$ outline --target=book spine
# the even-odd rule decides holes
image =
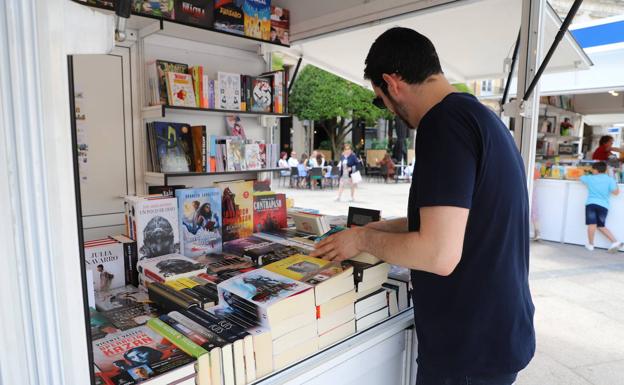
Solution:
[[[197,307],[201,302],[183,293],[181,293],[161,283],[155,282],[150,284],[147,286],[149,299],[164,308],[171,311],[188,309],[192,307]]]
[[[202,130],[202,170],[203,172],[207,172],[209,171],[207,167],[208,163],[208,157],[207,159],[208,154],[207,143],[207,138],[206,127],[203,127]]]
[[[240,75],[240,82],[241,88],[240,93],[241,97],[240,110],[243,111],[247,111],[248,109],[246,98],[244,97],[245,93],[246,75]]]
[[[187,327],[170,316],[168,315],[162,315],[158,318],[162,321],[192,341],[196,344],[209,351],[215,347],[215,345],[209,342],[209,340],[193,330],[191,328]]]
[[[201,303],[199,304],[203,307],[210,303],[212,303],[209,299],[197,292],[176,281],[169,281],[164,283],[178,292],[185,294]]]
[[[227,320],[209,312],[198,307],[194,307],[189,309],[188,308],[188,312],[193,314],[207,321],[219,326],[228,331],[231,335],[235,336],[239,339],[243,338],[248,334],[245,329],[228,321]]]
[[[215,334],[227,342],[230,343],[236,342],[242,338],[240,335],[232,333],[227,329],[218,323],[213,322],[209,318],[205,318],[202,314],[198,314],[191,309],[187,310],[180,311],[181,314],[186,317],[195,322],[209,331]]]
[[[158,318],[152,318],[146,323],[149,327],[164,337],[177,346],[180,350],[193,357],[197,358],[204,354],[208,353],[205,349],[195,343],[181,333],[177,331]]]

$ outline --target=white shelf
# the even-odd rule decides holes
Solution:
[[[556,113],[560,115],[570,115],[570,117],[575,116],[573,117],[578,117],[582,115],[578,113],[573,111],[568,110],[558,107],[546,104],[540,104],[540,110],[544,109],[548,112],[551,112]]]
[[[280,118],[289,117],[290,115],[286,114],[246,111],[209,109],[190,107],[166,106],[158,105],[156,106],[143,107],[142,112],[142,118],[145,120],[152,120],[165,118],[171,114],[175,115],[186,114],[200,115],[215,116],[238,115],[242,117],[269,117]]]
[[[168,185],[171,178],[191,178],[230,175],[256,174],[266,172],[272,172],[281,171],[285,169],[275,168],[268,169],[259,169],[235,171],[215,172],[184,172],[168,173],[150,172],[146,172],[144,176],[144,181],[149,185]]]

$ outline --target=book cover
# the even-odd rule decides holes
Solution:
[[[217,86],[218,84],[216,99],[217,109],[228,110],[241,110],[241,93],[240,74],[222,72],[218,72],[217,79]]]
[[[227,131],[229,136],[238,137],[244,140],[246,139],[246,135],[245,130],[239,115],[226,115],[225,119]]]
[[[182,254],[188,257],[197,258],[203,255],[221,251],[222,245],[222,238],[221,231],[222,227],[221,216],[221,191],[217,188],[201,188],[197,189],[185,189],[176,191],[178,202],[180,237],[180,246]]]
[[[169,105],[175,106],[192,107],[197,107],[192,75],[188,74],[183,74],[172,72],[166,73],[168,97]]]
[[[193,153],[191,127],[187,124],[182,123],[160,122],[153,122],[151,126],[156,139],[157,155],[161,172],[188,172],[194,169],[193,160]]]
[[[244,145],[242,140],[235,138],[237,139],[226,139],[227,168],[227,171],[240,171],[246,169],[244,154]]]
[[[271,26],[270,41],[275,43],[279,43],[289,45],[290,14],[288,9],[283,8],[271,5]]]
[[[190,72],[192,76],[193,86],[195,98],[195,103],[196,107],[202,107],[204,94],[203,87],[203,80],[204,74],[203,66],[194,66],[190,68]]]
[[[244,35],[250,37],[269,41],[270,37],[271,19],[270,21],[271,11],[271,0],[245,0],[243,5],[244,21]]]
[[[254,210],[253,214],[254,226],[254,232],[260,232],[271,231],[287,227],[287,218],[286,199],[285,194],[254,194]]]
[[[267,77],[252,77],[251,92],[251,98],[250,100],[251,106],[250,110],[258,112],[271,112],[272,110],[273,92],[271,82],[271,78]]]
[[[245,0],[215,0],[214,5],[214,28],[221,31],[239,35],[244,35],[244,17],[242,7]]]
[[[260,148],[258,143],[245,144],[244,149],[245,154],[244,161],[247,170],[255,170],[261,168],[262,162],[260,156]]]
[[[229,272],[249,269],[254,267],[252,262],[248,259],[243,257],[230,254],[220,253],[213,253],[215,254],[204,255],[197,258],[197,262],[204,264],[206,267],[206,274],[216,276],[220,276]]]
[[[256,236],[250,236],[248,237],[235,239],[224,243],[223,247],[223,251],[230,254],[240,257],[245,256],[248,251],[255,248],[264,248],[268,246],[274,242],[260,238]]]
[[[310,285],[303,283],[264,269],[257,269],[239,275],[232,278],[219,284],[218,288],[220,299],[231,306],[236,307],[236,300],[242,299],[256,307],[262,319],[262,314],[266,309],[286,298],[299,294],[312,288]]]
[[[179,229],[178,224],[177,201],[175,198],[164,198],[152,199],[138,198],[131,207],[133,221],[134,233],[136,237],[139,260],[179,252]]]
[[[93,279],[94,289],[96,293],[106,291],[125,286],[125,266],[123,245],[119,242],[107,238],[102,240],[102,243],[92,243],[91,246],[85,244],[85,265],[87,270],[91,270],[93,274]]]
[[[156,64],[158,81],[158,89],[160,97],[160,104],[166,105],[168,104],[167,91],[166,77],[166,73],[170,72],[181,73],[183,74],[188,73],[188,65],[186,64],[173,62],[162,60],[156,60]]]
[[[192,144],[193,158],[193,171],[198,172],[206,172],[207,154],[206,126],[192,126],[191,129]]]
[[[265,269],[284,276],[296,280],[301,281],[308,277],[314,275],[330,263],[329,261],[300,254],[297,254],[267,265],[263,268]]]
[[[175,18],[174,4],[174,0],[161,0],[157,1],[147,0],[133,0],[134,11],[140,14],[142,14],[159,17],[172,20]]]
[[[92,308],[90,308],[90,331],[92,339],[93,340],[101,339],[102,338],[109,334],[115,333],[120,330],[114,326],[111,321],[106,318],[103,314]]]
[[[94,362],[100,370],[103,377],[115,384],[136,384],[140,382],[194,362],[194,358],[183,352],[174,345],[147,326],[142,326],[125,331],[110,334],[104,338],[93,342],[93,348]]]
[[[213,7],[213,0],[175,0],[174,6],[175,14],[175,20],[183,23],[205,27],[212,27],[214,16]]]
[[[178,278],[197,275],[206,271],[205,266],[192,259],[180,254],[169,254],[147,259],[140,260],[138,266],[139,272],[147,277],[152,279],[157,282],[165,282],[170,280],[174,280]]]
[[[249,181],[236,181],[234,182],[228,182],[218,183],[218,187],[221,188],[222,194],[223,241],[226,242],[232,240],[246,237],[251,235],[253,231],[253,199],[252,195],[253,187],[253,182]]]

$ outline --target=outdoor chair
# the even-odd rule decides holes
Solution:
[[[298,187],[299,181],[299,174],[298,167],[291,167],[290,170],[290,187]]]
[[[375,178],[380,176],[380,169],[381,168],[368,165],[366,167],[365,173],[366,171],[366,175],[370,181]]]
[[[283,186],[281,187],[285,186],[287,180],[289,180],[291,175],[291,171],[287,170],[289,169],[284,168],[283,170],[277,171],[279,180],[278,185]]]
[[[315,188],[315,184],[319,185],[322,190],[323,186],[323,171],[321,167],[313,167],[313,168],[309,170],[308,176],[311,189]]]
[[[340,175],[340,167],[337,165],[333,165],[331,169],[329,177],[327,177],[330,187],[331,188],[335,187],[335,183],[337,184],[339,183]]]

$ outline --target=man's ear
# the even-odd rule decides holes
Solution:
[[[400,85],[399,78],[397,75],[393,74],[392,75],[383,73],[382,76],[383,79],[387,85],[387,92],[391,97],[396,98],[399,92]]]

